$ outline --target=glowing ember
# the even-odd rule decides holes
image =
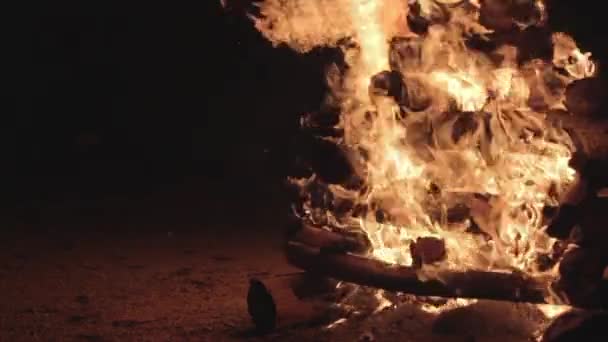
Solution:
[[[429,304],[425,304],[421,305],[421,309],[426,312],[431,314],[438,315],[444,312],[463,307],[466,307],[474,304],[478,301],[473,299],[467,299],[457,298],[455,299],[450,299],[444,304],[440,306],[436,306]]]
[[[568,306],[562,305],[544,305],[540,304],[542,305],[537,305],[537,308],[544,314],[546,318],[551,319],[553,319],[562,314],[568,311],[572,310],[572,308]]]
[[[447,258],[421,267],[420,276],[440,278],[445,269],[469,270],[516,271],[547,280],[548,285],[556,276],[557,258],[551,260],[554,241],[544,231],[542,212],[545,205],[558,205],[562,196],[576,181],[576,172],[568,165],[575,147],[566,131],[546,121],[550,108],[564,108],[565,87],[575,80],[593,76],[597,70],[588,53],[581,52],[571,38],[561,32],[553,35],[554,54],[545,60],[520,58],[517,47],[506,43],[489,52],[470,48],[468,41],[483,38],[497,30],[519,32],[532,25],[543,25],[546,17],[543,1],[518,1],[513,9],[498,1],[398,0],[265,0],[259,4],[260,15],[254,18],[257,28],[274,44],[285,43],[302,53],[318,46],[336,46],[343,50],[347,68],[332,67],[327,80],[333,91],[327,102],[341,111],[339,127],[345,132],[341,138],[331,138],[350,158],[360,186],[337,184],[325,186],[333,203],[315,201],[310,189],[321,183],[318,176],[293,180],[300,188],[305,201],[302,219],[366,232],[372,244],[371,256],[389,263],[411,265],[410,244],[420,237],[437,237],[445,242]],[[465,220],[450,220],[450,212],[456,208],[465,208],[468,214]],[[335,210],[338,201],[351,203],[350,210]]]

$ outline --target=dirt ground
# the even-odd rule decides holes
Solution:
[[[519,304],[484,302],[441,314],[431,314],[420,309],[420,305],[403,305],[369,316],[353,317],[331,329],[322,326],[287,329],[263,336],[254,334],[246,305],[248,278],[255,275],[272,275],[293,271],[284,260],[281,250],[283,219],[287,201],[276,187],[242,182],[230,188],[190,179],[185,179],[157,190],[110,196],[84,196],[76,190],[58,197],[40,194],[12,209],[0,210],[3,225],[0,234],[0,341],[268,341],[509,341],[533,341],[548,322],[535,306]],[[565,121],[566,126],[577,127],[591,155],[606,155],[606,125]]]
[[[13,220],[11,229],[3,230],[0,241],[0,341],[360,341],[531,341],[544,322],[542,314],[533,306],[486,302],[440,315],[426,313],[417,305],[404,305],[370,316],[354,317],[330,330],[323,326],[288,329],[263,336],[255,335],[247,312],[246,295],[249,277],[254,275],[277,274],[292,271],[281,254],[281,226],[277,206],[270,205],[254,208],[236,208],[220,198],[201,200],[206,187],[189,185],[187,190],[165,191],[140,198],[42,202],[21,210],[18,220]],[[269,193],[256,195],[268,203],[283,201]]]
[[[372,336],[379,341],[529,341],[543,318],[529,306],[487,302],[472,308],[458,310],[438,317],[424,312],[413,306],[404,306],[342,325],[332,330],[316,327],[282,331],[268,336],[255,336],[246,310],[247,277],[254,275],[289,272],[272,236],[242,231],[237,236],[225,231],[214,234],[186,233],[112,236],[96,234],[57,238],[47,236],[21,239],[12,247],[4,240],[1,254],[0,289],[3,299],[0,303],[0,341],[235,341],[244,340],[275,341],[353,341]]]

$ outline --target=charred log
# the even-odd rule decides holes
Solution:
[[[608,199],[600,197],[598,197],[597,193],[594,192],[589,194],[586,200],[581,203],[580,208],[581,213],[578,224],[579,224],[581,232],[581,237],[579,243],[582,246],[602,249],[608,242],[608,231],[606,228],[606,222],[608,222]]]
[[[498,31],[506,31],[515,30],[519,27],[525,27],[542,24],[543,16],[542,9],[538,6],[534,0],[513,0],[509,1],[499,0],[484,0],[481,4],[479,20],[481,24],[490,29]]]
[[[422,50],[423,38],[419,37],[397,37],[392,39],[389,45],[389,64],[392,70],[400,72],[419,69],[422,61]]]
[[[418,112],[423,111],[430,107],[432,103],[432,99],[430,95],[430,91],[426,85],[421,80],[417,78],[412,77],[406,79],[405,83],[406,89],[406,96],[400,105],[404,107],[409,111]]]
[[[568,86],[566,90],[566,108],[573,114],[579,116],[597,116],[604,100],[604,88],[602,82],[599,78],[588,78],[575,81]]]
[[[339,109],[335,109],[331,110],[328,110],[312,112],[307,113],[303,115],[301,120],[302,126],[307,127],[325,127],[323,128],[331,127],[335,127],[339,123],[340,119],[340,113]]]
[[[428,90],[422,81],[416,78],[409,78],[404,80],[400,73],[396,71],[383,71],[373,76],[370,83],[369,90],[369,94],[372,99],[379,96],[385,96],[393,98],[395,102],[407,111],[421,111],[426,109],[430,106],[432,101]]]
[[[514,46],[517,50],[516,60],[519,66],[535,59],[539,59],[548,62],[552,61],[553,53],[552,31],[544,27],[531,26],[526,28],[522,31],[517,30],[515,31],[495,32],[482,34],[475,34],[467,38],[465,42],[468,48],[480,51],[485,53],[491,57],[496,57],[495,52],[504,46]],[[494,62],[499,65],[502,59],[493,58]]]
[[[520,66],[527,62],[534,59],[540,59],[546,61],[551,61],[553,54],[553,49],[552,34],[550,30],[544,27],[530,26],[520,33],[516,35],[508,35],[508,39],[507,42],[517,47],[518,51],[517,59]]]
[[[299,229],[295,230],[290,239],[290,240],[316,247],[326,252],[351,253],[355,253],[364,254],[370,250],[371,244],[364,232],[351,232],[343,231],[337,232],[326,229],[315,227],[306,223],[302,223]]]
[[[523,74],[530,87],[530,94],[528,104],[532,109],[541,112],[546,112],[552,107],[561,102],[566,90],[568,83],[568,78],[558,73],[554,68],[534,60],[523,66]]]
[[[336,302],[331,297],[336,284],[330,280],[304,273],[294,273],[285,275],[271,276],[263,278],[250,278],[249,288],[247,298],[248,311],[257,330],[262,333],[267,333],[273,330],[326,323],[338,312],[332,303]]]
[[[502,45],[502,41],[496,38],[496,34],[475,34],[465,38],[465,42],[466,46],[470,49],[477,50],[489,54],[495,50]]]
[[[394,98],[397,103],[400,103],[407,97],[406,90],[401,74],[396,71],[382,71],[372,77],[369,88],[370,97],[373,98],[377,96],[386,96]]]
[[[442,275],[442,280],[422,280],[418,277],[416,268],[390,265],[383,262],[349,254],[323,253],[319,249],[295,242],[289,242],[286,249],[288,261],[296,267],[321,275],[358,284],[417,295],[429,296],[473,298],[511,301],[518,302],[545,303],[545,292],[541,284],[533,279],[527,278],[522,275],[491,272],[481,272],[477,271],[457,272],[445,271]]]
[[[549,225],[546,231],[548,235],[563,240],[569,237],[573,228],[577,223],[581,213],[579,208],[574,205],[565,205],[560,208],[547,208],[545,211],[546,217],[553,216]],[[551,212],[552,209],[555,212]]]
[[[581,173],[581,177],[587,181],[591,193],[600,189],[608,186],[608,160],[598,159],[587,159],[578,171]]]
[[[444,240],[438,238],[428,237],[420,237],[415,242],[410,245],[410,250],[413,261],[414,266],[419,267],[425,264],[431,264],[445,259],[446,255],[446,249]]]
[[[341,137],[344,133],[342,129],[337,127],[340,120],[339,111],[321,111],[317,112],[312,112],[302,115],[300,122],[303,132],[307,133],[313,136],[322,137]]]
[[[465,135],[469,135],[473,133],[478,129],[480,125],[479,121],[476,117],[475,113],[469,112],[464,112],[457,118],[453,125],[452,136],[452,140],[457,144]]]
[[[407,20],[408,25],[411,31],[422,36],[427,33],[429,26],[437,24],[446,24],[450,19],[450,14],[448,6],[444,3],[438,1],[431,3],[430,13],[423,13],[419,0],[409,4],[409,10]]]
[[[416,1],[414,4],[410,4],[407,19],[407,24],[411,31],[419,35],[427,34],[426,33],[430,25],[430,21],[426,18],[422,16],[420,4]]]
[[[567,342],[590,341],[604,341],[608,340],[608,331],[606,327],[608,323],[608,313],[604,313],[581,311],[569,311],[557,317],[545,331],[542,338],[541,342]]]
[[[605,307],[608,303],[608,292],[606,291],[608,287],[608,283],[603,277],[604,270],[606,267],[606,255],[601,250],[597,249],[576,248],[567,252],[564,256],[559,268],[560,276],[559,282],[555,284],[555,288],[560,292],[564,294],[570,303],[575,306],[584,307]]]

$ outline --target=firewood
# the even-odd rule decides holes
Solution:
[[[303,131],[317,137],[339,137],[343,135],[343,129],[336,127],[340,121],[339,116],[339,111],[333,110],[328,110],[307,113],[301,116],[300,123]]]
[[[409,11],[407,17],[407,23],[410,31],[415,33],[419,35],[422,35],[426,33],[430,25],[430,21],[426,18],[421,15],[421,10],[420,5],[417,1],[409,6]]]
[[[298,143],[298,152],[300,156],[314,171],[320,180],[327,184],[341,184],[348,181],[355,173],[350,159],[348,150],[332,142],[312,136],[305,136],[303,135]]]
[[[535,0],[520,0],[516,1],[494,0],[486,0],[481,3],[479,20],[481,24],[490,29],[498,31],[506,31],[518,29],[518,25],[526,27],[541,24],[543,17],[541,8],[537,5]]]
[[[305,325],[321,324],[333,318],[332,316],[338,314],[338,309],[333,306],[334,301],[323,297],[331,293],[336,288],[336,283],[324,278],[315,276],[301,272],[291,274],[271,276],[263,278],[251,278],[247,297],[248,311],[257,331],[263,333]]]
[[[411,31],[417,34],[422,35],[426,33],[429,27],[429,26],[439,24],[446,24],[450,19],[449,5],[455,5],[448,1],[444,1],[434,2],[431,4],[430,13],[426,13],[426,17],[422,12],[422,8],[418,0],[413,2],[410,2],[407,20],[408,25]]]
[[[438,238],[430,237],[420,237],[415,242],[410,245],[411,254],[414,261],[414,265],[419,266],[426,264],[431,264],[438,261],[445,259],[446,255],[446,249],[444,240]]]
[[[291,238],[291,240],[319,248],[325,251],[358,253],[361,254],[366,253],[371,248],[371,244],[364,232],[337,232],[310,225],[306,223],[302,223],[300,227],[295,232]]]
[[[432,100],[429,94],[430,92],[427,86],[418,78],[412,77],[404,79],[398,71],[392,70],[390,71],[383,71],[373,76],[370,83],[369,90],[370,98],[373,99],[383,96],[390,97],[405,110],[417,112],[422,111],[430,107]],[[404,61],[404,64],[409,62]]]
[[[608,303],[608,283],[603,277],[607,262],[606,254],[602,249],[582,248],[576,248],[567,252],[564,256],[559,268],[560,278],[558,282],[554,285],[554,289],[564,294],[572,306],[605,308]]]
[[[415,268],[388,264],[381,261],[354,255],[338,253],[323,253],[319,249],[296,242],[290,241],[286,247],[287,260],[293,265],[306,271],[340,280],[387,290],[426,296],[471,298],[499,300],[504,300],[518,302],[545,303],[545,285],[535,280],[516,273],[507,273],[472,271],[444,271],[441,275],[441,280],[424,280],[420,279]]]
[[[575,81],[569,85],[566,90],[566,99],[565,103],[568,110],[573,114],[577,116],[596,116],[604,101],[604,86],[599,78],[588,78]]]
[[[422,47],[425,40],[421,37],[416,36],[412,37],[396,37],[391,40],[389,44],[389,62],[391,70],[401,72],[419,70],[422,66]]]
[[[547,208],[545,211],[547,216],[551,215],[554,216],[551,220],[551,222],[546,230],[547,234],[553,237],[561,239],[565,239],[569,237],[573,228],[576,224],[579,219],[580,209],[574,205],[568,204],[563,206],[560,208]],[[556,210],[558,214],[548,212],[551,210]]]
[[[567,342],[590,341],[604,341],[608,340],[608,332],[605,328],[608,323],[608,313],[580,311],[569,311],[557,317],[545,331],[542,337],[542,342]]]

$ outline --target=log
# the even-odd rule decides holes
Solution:
[[[486,0],[481,3],[479,20],[481,24],[490,29],[501,32],[519,29],[517,25],[525,27],[542,24],[543,17],[542,8],[533,0],[507,1],[501,0]]]
[[[599,116],[601,108],[603,107],[605,101],[603,96],[605,87],[600,78],[594,77],[574,81],[566,88],[566,99],[565,103],[568,110],[576,116]]]
[[[410,245],[410,250],[413,261],[414,267],[420,267],[424,264],[431,264],[442,260],[446,258],[446,249],[444,240],[438,238],[432,237],[419,237],[415,242]]]
[[[324,253],[318,248],[312,247],[298,242],[290,241],[286,247],[287,259],[292,265],[312,273],[362,285],[411,294],[425,296],[471,298],[536,303],[546,303],[545,299],[546,295],[545,284],[519,274],[475,271],[458,272],[454,271],[445,271],[442,275],[442,281],[420,279],[415,268],[388,264],[384,262],[350,254]]]
[[[564,256],[559,266],[560,280],[553,285],[554,289],[565,296],[573,306],[591,308],[606,308],[608,305],[608,281],[605,277],[605,270],[608,263],[608,257],[604,247],[600,245],[594,248],[579,247],[568,250]]]
[[[290,239],[307,245],[314,246],[325,251],[358,253],[361,254],[366,253],[371,248],[371,244],[363,232],[359,233],[350,233],[346,232],[340,233],[334,232],[329,230],[316,227],[306,223],[302,223],[298,230],[293,235]]]
[[[334,301],[322,298],[332,293],[336,287],[336,283],[325,278],[311,275],[304,272],[271,276],[263,278],[250,278],[247,300],[248,311],[257,331],[261,333],[267,333],[272,331],[306,325],[320,324],[331,319],[339,311],[332,305]]]
[[[608,332],[605,328],[608,323],[608,313],[602,312],[570,311],[561,315],[553,321],[549,327],[545,331],[542,337],[542,342],[558,342],[581,341],[604,341],[608,340]]]

